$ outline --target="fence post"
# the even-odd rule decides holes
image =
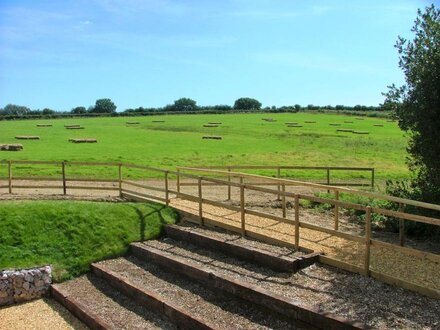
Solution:
[[[374,191],[375,177],[375,170],[376,169],[372,168],[371,175],[371,186]]]
[[[122,165],[120,162],[118,165],[118,183],[119,193],[119,197],[122,197]]]
[[[169,206],[169,189],[168,176],[169,172],[167,171],[165,171],[164,173],[165,179],[164,177],[165,181],[165,194],[166,206]]]
[[[327,173],[327,185],[330,185],[330,170],[328,167],[326,171]]]
[[[337,230],[338,230],[339,226],[339,205],[337,204],[335,204],[334,211],[335,220],[334,229]],[[338,200],[339,200],[339,191],[336,191],[335,194],[335,199]]]
[[[66,195],[67,191],[66,183],[65,166],[65,161],[62,161],[62,173],[63,189],[63,194]]]
[[[12,162],[10,159],[8,162],[8,188],[9,194],[12,194]]]
[[[240,189],[240,202],[241,220],[241,228],[242,236],[244,237],[246,233],[245,228],[245,203],[244,190],[244,186],[241,182]],[[242,180],[242,177],[241,178]]]
[[[200,225],[204,225],[203,217],[202,202],[202,179],[200,176],[198,179],[198,186],[199,204],[199,213]]]
[[[298,252],[300,250],[299,241],[299,195],[297,194],[295,194],[294,199],[295,217],[295,247]]]
[[[281,188],[280,184],[278,184],[277,189],[278,191],[277,200],[280,200],[281,198],[280,192]],[[278,165],[277,170],[277,178],[280,179],[280,168]]]
[[[176,183],[177,187],[177,192],[180,193],[180,169],[177,169],[177,179]]]
[[[399,219],[399,242],[400,246],[404,246],[405,242],[405,223],[404,219]],[[399,204],[399,212],[403,212],[405,207],[405,205],[403,204]]]
[[[282,213],[283,218],[286,218],[286,202],[285,189],[285,185],[283,182],[282,187]]]
[[[228,187],[228,201],[231,200],[231,186],[229,183]],[[231,182],[231,178],[230,171],[231,173],[231,169],[229,166],[228,170],[229,174],[228,175],[228,182],[230,183]]]
[[[367,206],[366,210],[365,223],[365,233],[366,231],[365,240],[365,249],[366,247],[365,254],[365,259],[364,264],[365,274],[366,276],[370,276],[370,257],[371,237],[371,207]]]

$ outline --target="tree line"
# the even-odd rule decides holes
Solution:
[[[321,106],[310,104],[303,106],[298,104],[278,107],[274,106],[262,108],[262,103],[253,98],[245,97],[237,99],[232,106],[224,104],[209,106],[199,106],[195,100],[185,97],[174,101],[174,103],[161,107],[146,107],[130,108],[118,113],[116,111],[117,107],[111,99],[105,98],[96,100],[95,105],[87,107],[79,106],[73,108],[69,111],[59,111],[48,108],[40,110],[32,110],[28,107],[20,105],[8,104],[4,108],[0,108],[0,117],[12,119],[26,117],[60,117],[66,115],[100,116],[111,115],[115,116],[120,115],[130,115],[166,112],[167,113],[193,113],[202,112],[207,113],[214,112],[218,113],[225,112],[240,112],[244,111],[248,112],[255,111],[282,112],[295,112],[308,110],[327,111],[388,111],[388,104],[377,106],[369,106],[359,105],[351,106],[339,105],[333,106],[331,105]]]

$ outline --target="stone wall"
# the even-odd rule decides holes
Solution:
[[[0,271],[0,306],[21,302],[41,297],[47,294],[52,280],[51,269],[50,265],[38,268],[18,270],[8,270]]]

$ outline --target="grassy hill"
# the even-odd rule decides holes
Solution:
[[[123,254],[127,251],[130,242],[158,237],[163,224],[175,222],[177,215],[172,209],[153,203],[114,203],[71,201],[2,201],[0,205],[0,269],[11,268],[24,268],[47,264],[52,264],[54,268],[54,279],[58,281],[74,277],[87,271],[91,262]]]

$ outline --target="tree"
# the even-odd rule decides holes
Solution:
[[[49,108],[45,108],[40,112],[44,115],[50,115],[55,113],[55,111]]]
[[[79,106],[74,108],[70,111],[72,114],[85,114],[87,112],[86,108],[82,106]]]
[[[252,98],[246,98],[240,98],[235,101],[234,105],[234,109],[239,110],[257,110],[261,109],[262,104],[257,100]]]
[[[198,110],[198,107],[195,101],[189,98],[181,98],[175,101],[174,102],[174,106],[173,104],[174,111],[193,111]]]
[[[440,11],[433,5],[426,7],[424,12],[418,9],[418,15],[413,26],[414,39],[409,41],[399,36],[396,46],[399,56],[399,67],[403,70],[405,77],[405,84],[399,88],[393,84],[389,88],[384,105],[394,109],[400,127],[408,133],[410,139],[407,149],[410,156],[407,162],[410,169],[414,176],[411,180],[411,186],[413,190],[413,197],[417,197],[423,201],[440,204],[440,140],[439,136],[440,122]]]
[[[32,112],[30,111],[32,110],[25,106],[23,106],[12,104],[8,104],[3,108],[3,112],[6,116],[7,115],[24,116],[29,113]]]
[[[103,99],[97,99],[95,105],[91,111],[91,112],[98,113],[113,113],[115,112],[117,107],[116,106],[111,100],[112,99],[105,98]]]

